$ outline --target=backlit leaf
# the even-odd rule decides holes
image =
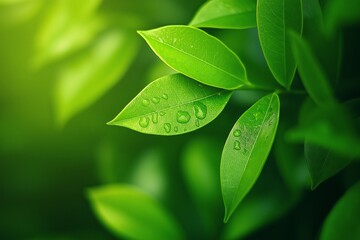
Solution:
[[[128,239],[183,239],[183,234],[181,229],[172,217],[158,202],[139,190],[133,187],[125,185],[109,185],[104,187],[94,188],[89,190],[88,194],[94,210],[99,219],[107,228],[120,237],[124,237]]]
[[[95,101],[118,81],[126,71],[134,58],[137,51],[138,43],[133,36],[122,31],[114,30],[109,30],[96,40],[92,46],[80,55],[73,58],[65,64],[59,74],[55,91],[55,99],[57,114],[58,123],[63,124],[75,114],[87,107]]]
[[[225,216],[224,221],[226,222],[235,210],[238,205],[245,196],[250,190],[256,181],[261,171],[269,153],[275,136],[279,118],[280,104],[277,94],[271,94],[262,98],[244,113],[236,122],[227,139],[223,150],[220,168],[220,175],[222,192],[225,209]]]
[[[320,236],[320,240],[335,240],[340,239],[345,240],[360,239],[360,200],[360,182],[358,182],[345,193],[336,204],[331,211],[327,217],[323,226],[322,231]]]
[[[139,31],[139,33],[147,42],[153,50],[164,62],[177,71],[202,83],[211,86],[226,89],[236,89],[248,83],[245,68],[237,55],[218,39],[197,28],[186,26],[167,26],[147,31]]]
[[[307,141],[305,141],[304,148],[305,155],[307,162],[307,164],[311,179],[311,188],[314,189],[321,183],[337,173],[347,166],[352,160],[352,158],[342,156],[317,145],[311,144]]]
[[[193,19],[190,24],[197,27],[219,28],[240,29],[251,28],[256,27],[256,0],[213,0],[205,3],[198,11]]]
[[[276,80],[284,87],[289,88],[292,82],[296,68],[296,64],[291,49],[290,40],[288,34],[290,29],[299,33],[302,33],[302,7],[301,0],[275,0],[271,1],[267,0],[258,0],[257,7],[257,21],[259,38],[267,63]]]
[[[210,87],[197,82],[181,74],[175,74],[162,77],[151,83],[146,87],[108,124],[113,125],[123,126],[143,133],[161,135],[176,135],[181,134],[195,130],[207,124],[217,117],[226,105],[231,95],[231,91]]]
[[[298,70],[300,74],[303,83],[307,91],[316,104],[320,105],[327,105],[332,104],[335,100],[332,93],[332,90],[326,77],[320,66],[317,62],[314,56],[306,42],[297,34],[291,31],[291,37],[293,46],[293,50],[295,58],[298,64]]]

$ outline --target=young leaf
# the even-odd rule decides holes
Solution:
[[[195,130],[207,124],[217,117],[226,105],[232,93],[226,90],[210,87],[197,82],[181,74],[175,74],[160,78],[151,83],[142,91],[108,124],[113,125],[123,126],[143,133],[161,135],[176,135],[181,134]]]
[[[356,239],[360,239],[360,217],[359,219],[360,211],[360,182],[358,182],[348,190],[340,199],[333,208],[327,217],[323,226],[320,239],[323,240],[335,240],[340,239],[347,240]]]
[[[156,201],[144,193],[131,186],[123,185],[108,185],[108,186],[90,189],[88,194],[94,210],[100,220],[107,228],[120,237],[123,237],[133,239],[183,239],[183,234],[181,229],[169,213]]]
[[[197,27],[217,28],[226,29],[243,29],[256,27],[256,0],[213,0],[205,3],[198,11],[193,19],[190,24]]]
[[[220,168],[220,175],[222,192],[225,209],[225,216],[224,220],[226,223],[240,202],[250,190],[256,181],[260,173],[270,151],[275,136],[279,118],[280,104],[278,96],[274,93],[263,97],[244,113],[237,121],[230,133],[227,139],[223,150]]]
[[[138,43],[134,37],[122,31],[112,29],[103,34],[100,38],[96,40],[92,46],[81,54],[70,60],[63,68],[60,72],[58,81],[55,90],[55,101],[57,113],[57,119],[60,124],[64,124],[67,121],[75,114],[87,107],[95,101],[116,83],[126,71],[136,54],[138,47]]]
[[[331,88],[328,81],[319,64],[317,63],[315,58],[306,42],[297,34],[293,32],[290,33],[292,42],[294,55],[296,60],[298,64],[298,70],[300,74],[303,83],[307,91],[316,104],[320,106],[329,105],[335,102],[332,92]]]
[[[139,33],[147,42],[153,50],[164,62],[177,71],[202,83],[211,86],[226,89],[236,89],[248,83],[244,65],[234,52],[229,49],[226,45],[216,38],[199,29],[188,26],[167,26],[147,31],[139,31]]]
[[[282,86],[289,88],[292,82],[295,73],[296,63],[292,54],[288,33],[290,29],[299,33],[302,33],[302,7],[301,0],[276,0],[272,1],[264,0],[258,0],[257,7],[257,21],[259,38],[263,51],[264,55],[269,67],[275,78]]]
[[[314,189],[321,183],[337,173],[347,166],[352,160],[352,158],[342,156],[317,145],[312,144],[305,140],[304,149],[305,155],[307,162],[307,164],[311,179],[311,188]]]

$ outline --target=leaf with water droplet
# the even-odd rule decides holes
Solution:
[[[257,0],[257,14],[258,32],[259,38],[264,55],[268,65],[273,75],[279,84],[287,88],[289,88],[294,77],[296,67],[296,63],[292,54],[288,32],[290,29],[299,33],[302,32],[303,17],[301,0],[277,0],[273,1],[265,0]]]
[[[162,77],[152,82],[131,101],[109,124],[114,125],[123,126],[143,133],[161,135],[174,135],[181,134],[192,131],[204,126],[216,118],[227,104],[232,92],[225,90],[216,88],[201,84],[181,74],[175,74]],[[143,104],[144,99],[150,99],[149,104]],[[167,101],[162,98],[164,91],[167,95]],[[159,99],[159,102],[152,100]]]
[[[228,137],[225,144],[222,155],[220,169],[220,175],[223,199],[225,207],[225,216],[224,221],[227,222],[229,218],[235,210],[238,205],[250,190],[256,181],[262,169],[272,146],[275,136],[279,119],[280,103],[278,96],[274,93],[266,96],[260,99],[239,118],[235,124]],[[254,112],[262,114],[255,120],[253,116]],[[238,129],[243,129],[238,137]],[[269,124],[270,119],[275,119],[275,121]],[[272,113],[268,110],[272,108]]]
[[[184,239],[184,235],[181,228],[170,213],[159,204],[159,202],[135,188],[127,185],[109,185],[107,186],[90,189],[88,193],[93,209],[99,219],[103,222],[106,227],[119,237],[127,239]]]
[[[156,54],[168,65],[175,70],[204,84],[211,86],[230,90],[238,88],[245,85],[249,85],[246,74],[246,70],[243,64],[236,54],[226,46],[223,42],[201,30],[190,26],[167,26],[147,31],[139,31],[139,33],[147,42]],[[176,42],[172,41],[177,38]]]
[[[243,29],[256,27],[256,0],[213,0],[211,1],[207,1],[198,11],[193,19],[190,24],[191,25],[198,27],[236,29]]]

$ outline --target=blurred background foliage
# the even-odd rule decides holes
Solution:
[[[218,173],[222,146],[229,130],[239,115],[264,93],[247,91],[235,93],[223,114],[208,126],[190,134],[170,138],[145,135],[122,128],[111,127],[104,125],[112,118],[149,82],[172,71],[162,63],[141,40],[135,31],[173,24],[187,24],[204,0],[197,0],[94,0],[84,1],[62,0],[0,0],[0,239],[116,239],[96,219],[86,195],[86,190],[91,187],[117,183],[125,183],[137,186],[158,200],[183,226],[189,239],[236,238],[247,235],[251,239],[265,239],[270,233],[273,238],[311,239],[318,234],[325,216],[337,200],[358,177],[359,161],[353,163],[340,174],[324,183],[315,192],[310,192],[302,144],[287,144],[282,137],[277,138],[273,150],[259,181],[225,228],[222,223],[223,209],[221,198]],[[236,51],[244,62],[254,80],[263,81],[262,77],[272,78],[264,60],[255,30],[208,30]],[[348,79],[358,78],[358,69],[352,67],[358,65],[359,37],[351,27],[343,36],[345,61],[342,74]],[[302,97],[283,96],[283,112],[287,112],[286,120],[279,126],[279,136],[296,124]],[[345,100],[357,95],[358,82],[350,81],[340,86],[350,95],[340,95]],[[297,110],[286,102],[299,102]]]

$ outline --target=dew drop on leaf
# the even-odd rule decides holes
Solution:
[[[159,116],[164,116],[166,113],[162,111],[161,110],[159,114],[161,115]]]
[[[166,133],[170,133],[171,129],[171,124],[169,123],[165,123],[164,125],[164,129]]]
[[[198,128],[200,125],[200,123],[198,119],[196,119],[195,124]]]
[[[167,100],[168,99],[168,95],[164,93],[162,96],[163,99]]]
[[[160,98],[158,97],[153,97],[151,100],[154,104],[158,104],[160,102]]]
[[[152,121],[154,124],[158,123],[158,114],[159,113],[155,112],[153,113],[152,114]]]
[[[178,127],[174,127],[174,132],[178,132]]]
[[[200,102],[196,102],[194,105],[194,110],[195,116],[196,118],[201,120],[205,119],[205,118],[207,114],[207,108],[204,104]]]
[[[240,140],[239,142],[237,139],[234,143],[234,147],[232,147],[236,150],[241,150]]]
[[[141,117],[139,121],[139,125],[143,128],[144,128],[148,127],[149,123],[149,118],[146,116],[142,116],[144,117]]]
[[[238,129],[234,131],[233,135],[236,137],[240,137],[241,135],[241,130]]]
[[[185,111],[178,111],[177,114],[177,119],[176,117],[177,122],[181,123],[182,124],[188,123],[191,117],[189,113]]]
[[[142,101],[142,105],[146,107],[147,106],[149,105],[150,101],[147,99],[143,99]]]

